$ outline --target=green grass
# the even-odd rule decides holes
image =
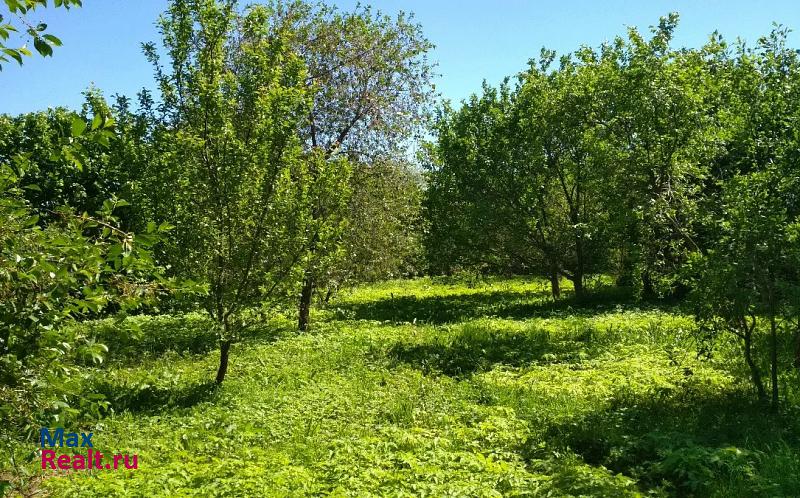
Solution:
[[[139,470],[48,476],[30,486],[57,496],[290,496],[313,495],[356,496],[800,496],[800,425],[795,410],[772,416],[752,404],[748,386],[737,382],[738,359],[724,354],[703,360],[694,350],[694,321],[668,305],[631,305],[624,292],[597,286],[593,298],[579,304],[568,297],[553,303],[542,280],[491,279],[467,285],[443,278],[381,283],[342,294],[325,310],[317,310],[312,333],[296,334],[289,319],[275,319],[234,347],[228,380],[217,390],[210,384],[218,358],[203,316],[134,318],[122,329],[108,322],[91,325],[110,347],[109,360],[86,381],[86,393],[103,393],[111,404],[105,415],[68,429],[94,430],[94,446],[105,452],[139,453]],[[33,444],[17,450],[21,456],[36,449]],[[37,459],[27,467],[35,475]]]

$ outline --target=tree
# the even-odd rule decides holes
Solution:
[[[714,333],[729,332],[741,340],[743,357],[760,400],[767,401],[767,395],[758,351],[761,346],[768,352],[766,363],[769,369],[770,401],[776,410],[779,403],[779,380],[781,344],[789,343],[778,336],[791,333],[789,322],[782,317],[796,316],[796,300],[800,292],[800,275],[797,270],[800,261],[796,247],[799,223],[797,214],[790,214],[791,206],[786,203],[792,189],[798,188],[773,169],[737,176],[725,185],[722,232],[717,244],[701,261],[703,271],[696,288],[698,317],[706,330]],[[768,337],[766,344],[757,341],[765,321]]]
[[[166,172],[149,172],[150,177],[168,178],[174,188],[164,194],[174,208],[167,221],[175,226],[170,261],[176,273],[208,284],[209,291],[203,305],[218,326],[220,361],[215,382],[222,383],[226,375],[231,344],[255,319],[247,316],[251,308],[273,304],[293,294],[298,283],[299,265],[307,250],[310,207],[307,198],[315,185],[307,174],[315,158],[304,158],[297,135],[300,119],[308,113],[305,84],[306,73],[303,61],[293,53],[285,30],[271,31],[268,8],[255,5],[239,13],[235,1],[197,0],[174,0],[160,22],[165,47],[170,58],[167,72],[160,64],[154,45],[145,45],[145,52],[155,65],[165,118],[154,134],[160,137],[162,159],[154,167],[169,166]]]
[[[66,206],[47,210],[48,218],[45,222],[24,197],[24,192],[40,188],[24,175],[29,165],[27,156],[20,154],[0,164],[0,267],[0,412],[9,424],[2,429],[14,433],[56,420],[63,422],[78,411],[71,405],[76,386],[73,381],[79,369],[75,365],[79,359],[102,362],[103,345],[64,327],[69,322],[95,316],[107,309],[124,312],[153,298],[168,288],[149,250],[168,227],[152,224],[140,234],[120,230],[112,211],[126,203],[118,199],[106,200],[97,215],[77,214]],[[85,135],[92,136],[87,123],[76,117],[72,129],[73,138]],[[104,124],[97,124],[96,130],[106,129]],[[111,121],[100,118],[99,122],[108,125]]]
[[[514,270],[549,274],[554,298],[560,294],[559,280],[562,275],[573,281],[576,295],[582,298],[584,275],[603,261],[600,245],[604,214],[601,196],[603,177],[599,168],[604,159],[594,133],[595,108],[591,74],[569,57],[564,57],[556,70],[549,69],[555,54],[544,50],[541,60],[520,76],[520,83],[512,90],[506,81],[498,90],[485,85],[482,96],[474,96],[456,112],[446,106],[437,125],[437,143],[434,147],[426,201],[431,224],[427,245],[435,261],[440,258],[449,264],[462,263]]]
[[[554,296],[559,295],[558,282],[561,274],[572,281],[577,299],[583,297],[585,276],[590,270],[600,268],[604,260],[602,244],[606,213],[602,193],[606,189],[604,165],[607,161],[599,128],[605,110],[597,88],[597,53],[585,47],[572,57],[562,57],[558,69],[550,71],[549,67],[556,54],[544,50],[538,66],[533,64],[522,76],[516,104],[520,152],[515,169],[521,183],[527,187],[518,200],[523,209],[520,215],[528,217],[533,241],[547,262]]]
[[[421,193],[420,179],[409,163],[386,160],[368,164],[355,163],[350,180],[351,195],[346,213],[347,223],[341,235],[341,256],[334,259],[320,280],[320,286],[328,289],[323,299],[327,301],[336,290],[347,285],[400,277],[414,274],[420,270],[420,246],[419,235],[421,231],[420,207]]]
[[[27,17],[39,7],[48,7],[48,0],[4,0],[9,13],[4,15],[0,12],[0,71],[3,63],[9,62],[9,57],[21,65],[23,64],[23,57],[32,55],[31,49],[27,48],[27,43],[17,47],[7,45],[12,33],[20,33],[20,38],[24,38],[21,34],[22,30],[32,40],[35,50],[42,56],[52,56],[53,48],[63,45],[61,40],[56,36],[46,32],[48,26],[43,23],[34,23]],[[82,7],[82,0],[53,0],[53,7],[68,9],[75,6]],[[16,21],[12,22],[11,17],[16,17]]]
[[[350,12],[343,12],[333,7],[296,1],[271,3],[271,26],[292,33],[288,43],[302,58],[308,69],[305,85],[312,103],[299,129],[306,156],[334,162],[345,158],[355,163],[369,163],[403,157],[409,139],[419,132],[426,108],[432,96],[432,66],[425,57],[431,45],[422,34],[420,26],[402,12],[393,18],[360,5]],[[309,313],[314,289],[340,252],[340,242],[348,203],[342,193],[347,193],[348,175],[342,171],[329,192],[319,189],[310,199],[314,223],[330,237],[328,241],[321,240],[321,233],[311,233],[310,255],[305,262],[304,281],[299,304],[299,329],[306,330],[309,323]],[[317,177],[316,169],[311,167],[312,178]]]
[[[797,363],[800,340],[798,305],[800,294],[800,252],[797,247],[800,230],[800,172],[798,168],[798,140],[793,124],[800,115],[800,59],[795,51],[786,47],[787,30],[778,27],[754,49],[739,46],[735,64],[729,76],[736,97],[728,100],[729,134],[732,144],[726,159],[725,177],[720,179],[720,213],[716,238],[711,249],[699,259],[700,273],[696,294],[699,320],[712,332],[728,332],[740,339],[744,358],[759,399],[770,402],[775,410],[779,404],[779,378],[781,371]],[[767,364],[770,391],[768,396],[762,366]],[[757,341],[766,328],[766,341]]]
[[[505,82],[499,89],[484,85],[482,94],[473,96],[456,110],[448,102],[441,108],[435,124],[436,142],[426,147],[428,158],[425,195],[423,205],[428,223],[424,239],[427,257],[432,270],[448,273],[463,268],[505,272],[529,270],[538,257],[532,242],[526,215],[519,216],[524,208],[519,202],[528,183],[515,171],[520,135],[515,127],[513,93]]]
[[[604,138],[610,150],[611,166],[607,171],[610,188],[608,206],[621,281],[633,285],[646,296],[671,293],[680,285],[675,279],[690,253],[704,249],[697,233],[705,219],[697,204],[702,197],[701,188],[719,151],[717,79],[724,78],[716,59],[725,48],[713,42],[699,51],[670,49],[670,45],[678,20],[677,13],[662,17],[658,25],[652,28],[652,36],[647,40],[633,28],[629,30],[627,41],[620,39],[611,48],[610,67],[600,79],[603,94],[613,96],[604,119]]]
[[[112,160],[114,147],[110,146],[119,133],[111,110],[99,94],[94,90],[87,92],[87,101],[82,112],[78,114],[64,108],[24,114],[16,117],[0,116],[0,162],[10,163],[16,158],[25,158],[25,181],[29,184],[35,184],[37,188],[24,190],[23,195],[41,218],[50,220],[52,210],[61,206],[68,206],[80,213],[94,213],[100,210],[107,199],[121,195],[126,176],[124,172],[124,162]]]

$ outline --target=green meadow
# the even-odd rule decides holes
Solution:
[[[209,321],[201,314],[128,317],[123,323],[108,320],[77,325],[110,346],[106,361],[84,377],[80,397],[102,394],[109,404],[93,415],[84,413],[72,430],[92,431],[96,451],[138,454],[138,470],[41,473],[35,445],[15,447],[25,492],[69,496],[463,496],[800,496],[800,423],[791,408],[773,416],[756,404],[734,344],[697,342],[694,320],[667,302],[635,303],[622,291],[595,281],[591,297],[578,303],[567,293],[555,302],[544,279],[422,279],[375,284],[340,294],[325,307],[315,310],[313,329],[297,333],[294,321],[279,315],[251,330],[235,347],[228,379],[219,388],[210,382],[219,358]]]

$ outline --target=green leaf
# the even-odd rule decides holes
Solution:
[[[103,120],[102,116],[99,113],[94,115],[91,126],[91,130],[93,131],[97,129],[102,124]]]
[[[25,7],[18,1],[20,0],[5,0],[5,2],[9,9],[11,13],[16,13],[18,10],[23,12],[25,11]]]
[[[78,116],[74,116],[72,120],[71,131],[73,137],[77,137],[82,136],[87,127],[87,124],[84,119]]]
[[[38,38],[34,38],[34,46],[37,51],[43,56],[52,56],[53,51],[51,46],[45,41],[41,38],[37,37]]]
[[[23,61],[22,62],[22,57],[18,50],[12,49],[4,48],[3,47],[2,52],[8,55],[18,62],[18,64],[22,65]]]
[[[42,36],[53,45],[56,46],[62,46],[62,43],[60,39],[53,35],[49,34],[46,34]]]
[[[69,147],[62,148],[62,153],[65,158],[76,167],[79,171],[83,171],[83,163],[79,157],[75,154],[73,152]]]

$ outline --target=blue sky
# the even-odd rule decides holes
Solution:
[[[623,0],[594,1],[582,0],[539,1],[509,0],[372,0],[372,6],[389,13],[402,10],[414,12],[429,39],[438,46],[431,56],[439,62],[437,88],[444,97],[457,101],[477,90],[484,79],[494,84],[524,68],[528,59],[537,55],[543,45],[560,53],[572,51],[582,44],[595,45],[625,32],[626,26],[636,26],[643,30],[656,23],[659,17],[671,11],[679,12],[682,19],[676,35],[676,45],[700,46],[716,28],[729,39],[741,37],[750,42],[767,33],[774,20],[800,31],[800,2],[796,0],[697,0],[691,1]],[[30,57],[24,66],[6,65],[0,75],[0,112],[13,114],[60,105],[76,107],[82,103],[81,92],[93,84],[109,96],[116,93],[133,96],[139,88],[152,85],[152,71],[140,52],[140,42],[159,40],[153,23],[166,4],[166,0],[85,0],[83,9],[38,11],[33,18],[48,23],[51,31],[62,39],[64,46],[56,49],[53,58]],[[350,0],[335,0],[343,8],[351,7],[357,2]],[[800,36],[794,32],[790,38],[793,45],[800,46]]]

